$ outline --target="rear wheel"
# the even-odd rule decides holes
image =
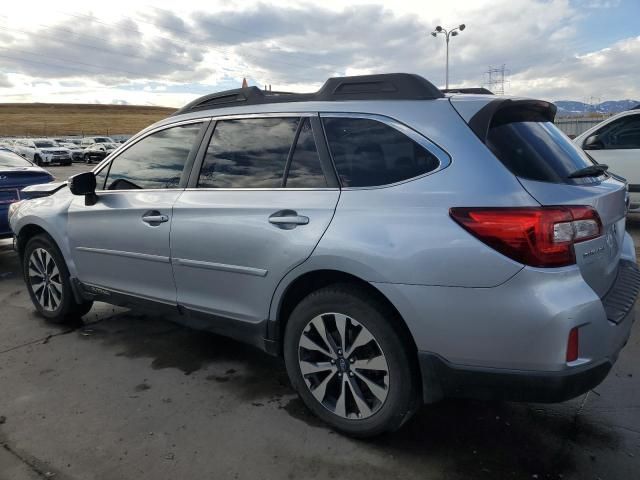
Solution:
[[[418,403],[416,371],[409,347],[393,325],[398,319],[396,315],[360,287],[344,284],[324,288],[308,295],[293,311],[286,327],[284,346],[285,361],[290,380],[307,406],[318,416],[337,430],[356,437],[366,437],[397,429],[413,414]]]
[[[62,255],[55,244],[47,234],[41,234],[35,236],[28,241],[23,255],[23,273],[29,294],[34,305],[40,314],[53,323],[63,323],[76,320],[91,309],[92,302],[76,302],[72,291],[67,268]]]
[[[89,154],[84,154],[84,159],[85,163],[89,164],[93,163],[91,161],[91,158]]]

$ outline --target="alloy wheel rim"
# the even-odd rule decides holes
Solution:
[[[298,348],[298,358],[300,370],[307,387],[316,400],[332,413],[342,418],[359,420],[372,416],[383,406],[389,391],[389,368],[383,351],[376,339],[366,327],[351,317],[338,313],[326,313],[314,317],[304,329],[300,337]]]
[[[52,255],[46,250],[42,248],[37,248],[30,255],[28,266],[28,276],[32,291],[39,305],[45,310],[51,312],[55,311],[61,303],[63,298],[63,288],[62,281],[59,269]]]

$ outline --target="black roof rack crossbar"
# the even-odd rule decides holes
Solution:
[[[202,110],[244,105],[253,105],[290,102],[317,101],[368,100],[430,100],[444,97],[443,93],[428,81],[419,75],[403,73],[371,75],[329,78],[316,93],[297,93],[264,91],[256,87],[247,87],[210,94],[196,99],[174,113],[176,115]]]

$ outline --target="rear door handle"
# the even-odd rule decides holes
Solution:
[[[147,213],[142,217],[142,221],[151,225],[154,226],[167,222],[169,219],[168,215],[160,214],[161,213],[156,211],[152,211]]]
[[[299,225],[307,225],[309,222],[309,218],[305,216],[298,215],[296,211],[290,210],[284,210],[272,214],[269,218],[269,222],[279,227],[279,228],[288,229],[294,228]]]

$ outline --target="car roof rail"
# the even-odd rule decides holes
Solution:
[[[495,94],[486,88],[482,87],[471,87],[467,88],[459,88],[443,89],[441,90],[443,94],[449,93],[468,94],[486,94],[493,95]]]
[[[293,102],[314,101],[376,100],[431,100],[444,97],[443,93],[429,81],[416,74],[398,73],[387,74],[367,75],[329,78],[317,92],[311,93],[296,93],[262,90],[255,86],[235,89],[206,95],[191,102],[177,111],[172,115],[177,115],[195,111],[238,106]]]

